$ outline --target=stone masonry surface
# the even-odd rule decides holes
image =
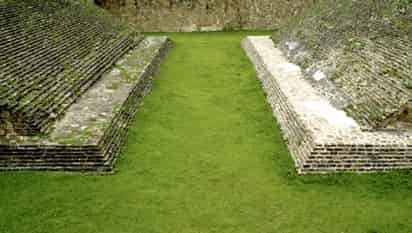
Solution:
[[[103,10],[90,3],[67,0],[50,0],[46,1],[30,0],[22,1],[12,0],[0,1],[0,133],[0,137],[10,134],[31,135],[48,133],[55,122],[64,115],[66,109],[72,104],[106,72],[110,70],[116,61],[129,51],[137,46],[143,38],[142,35],[124,26],[120,21]]]
[[[314,87],[322,90],[322,94],[329,98],[334,106],[344,110],[359,123],[364,130],[375,130],[412,129],[412,6],[411,1],[390,0],[386,1],[376,1],[318,0],[308,7],[301,13],[289,19],[287,23],[273,34],[272,38],[288,59],[301,67],[304,75]]]
[[[296,0],[292,1],[284,0],[137,0],[95,0],[96,3],[101,5],[116,15],[118,15],[135,25],[137,29],[144,31],[213,31],[238,29],[271,30],[278,28],[282,20],[288,17],[296,14],[314,0]]]
[[[128,124],[141,104],[145,95],[149,92],[152,78],[161,60],[171,45],[171,41],[165,37],[147,37],[138,47],[127,54],[116,63],[115,67],[111,72],[106,74],[75,103],[67,111],[63,118],[58,121],[50,134],[37,136],[15,136],[7,138],[0,138],[0,170],[50,170],[96,172],[112,172],[114,167],[117,156],[126,136]]]
[[[267,96],[268,101],[284,133],[289,149],[299,173],[366,172],[388,171],[398,169],[412,169],[412,133],[407,131],[362,131],[360,125],[343,111],[336,108],[304,78],[300,67],[289,62],[269,37],[247,37],[242,43],[243,47],[254,64]]]

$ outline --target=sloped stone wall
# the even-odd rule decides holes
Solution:
[[[359,173],[374,172],[381,172],[395,170],[412,170],[412,154],[411,131],[362,131],[359,125],[343,111],[332,106],[327,98],[319,94],[317,90],[304,78],[301,68],[291,63],[274,44],[268,37],[248,37],[242,41],[242,45],[255,67],[263,88],[267,95],[267,99],[280,126],[292,157],[294,159],[297,171],[301,174],[318,173],[355,172]]]
[[[299,15],[290,19],[280,30],[274,33],[273,39],[291,61],[303,68],[305,77],[326,96],[332,99],[335,106],[344,110],[354,118],[366,130],[398,129],[403,130],[411,128],[412,72],[412,5],[410,1],[392,0],[382,1],[368,0],[356,1],[338,0],[334,1],[326,0],[318,0]]]
[[[20,136],[0,137],[0,172],[13,170],[64,171],[70,171],[106,173],[114,172],[115,163],[126,137],[129,124],[142,104],[146,95],[150,93],[152,80],[159,67],[161,61],[173,44],[167,37],[146,37],[138,46],[123,57],[116,63],[116,67],[111,72],[107,73],[91,88],[86,91],[77,102],[69,108],[63,118],[56,123],[55,128],[50,134],[41,136]]]
[[[311,0],[297,0],[293,1],[283,0],[94,0],[97,4],[109,10],[113,13],[121,16],[128,21],[136,25],[137,29],[144,31],[212,31],[238,29],[248,29],[271,30],[276,29],[283,19],[293,15],[299,13],[304,6],[313,1]]]
[[[32,135],[48,133],[56,121],[63,116],[68,107],[72,104],[87,90],[125,54],[139,44],[143,37],[135,31],[124,26],[122,22],[103,10],[90,3],[79,4],[78,1],[54,0],[43,1],[31,0],[22,1],[8,0],[0,3],[0,23],[1,27],[0,54],[0,136],[7,133],[15,133],[21,135]]]

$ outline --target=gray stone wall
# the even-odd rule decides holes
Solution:
[[[125,141],[129,124],[142,104],[146,95],[150,93],[152,81],[164,57],[173,44],[167,37],[146,37],[138,47],[127,54],[116,63],[116,67],[111,72],[107,73],[91,88],[86,91],[77,102],[69,108],[63,118],[58,121],[50,134],[40,136],[26,136],[10,135],[6,137],[0,136],[0,172],[5,171],[33,170],[40,171],[68,171],[100,173],[113,173],[116,160]]]
[[[395,170],[412,170],[412,131],[362,131],[359,125],[342,111],[333,107],[326,98],[319,93],[303,76],[301,68],[289,62],[279,49],[275,47],[268,37],[248,37],[242,43],[244,49],[255,66],[258,76],[267,95],[267,99],[282,130],[291,155],[295,162],[297,171],[301,174],[316,173],[357,172],[361,173],[372,172],[381,172]]]
[[[412,83],[412,5],[406,1],[399,1],[395,0],[381,1],[366,0],[358,1],[336,0],[319,0],[288,23],[273,35],[273,39],[292,62],[304,68],[305,77],[317,88],[322,89],[322,94],[332,99],[335,106],[344,110],[348,113],[366,130],[381,130],[412,129],[411,117]]]
[[[297,0],[293,1],[281,0],[96,0],[95,2],[113,13],[122,17],[136,26],[136,28],[142,31],[212,31],[238,29],[248,29],[271,30],[276,29],[283,19],[296,14],[307,4],[313,0]]]
[[[78,100],[82,94],[92,86],[121,57],[139,44],[143,37],[135,31],[125,27],[123,23],[112,15],[90,3],[79,4],[74,1],[64,1],[60,0],[48,1],[26,0],[24,1],[0,1],[0,20],[2,24],[0,32],[1,41],[0,64],[0,135],[11,133],[16,133],[20,135],[29,135],[44,134],[50,132],[55,122],[63,116],[68,107]]]

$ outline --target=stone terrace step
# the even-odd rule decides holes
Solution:
[[[272,40],[268,37],[247,37],[242,43],[243,47],[254,64],[256,68],[264,89],[267,94],[267,98],[282,129],[290,151],[295,162],[298,172],[303,174],[308,173],[360,172],[368,172],[387,171],[397,169],[412,169],[412,133],[407,131],[362,131],[359,125],[343,111],[335,108],[305,80],[299,67],[290,63],[275,46]]]
[[[0,117],[14,126],[10,129],[21,135],[33,135],[39,133],[48,133],[56,119],[62,117],[66,109],[72,104],[100,78],[105,72],[109,71],[117,60],[140,43],[143,37],[136,32],[127,28],[120,22],[102,10],[90,4],[56,0],[45,1],[33,0],[23,1],[8,0],[0,2],[0,35],[2,39],[0,43]]]
[[[126,136],[128,124],[135,114],[142,102],[144,97],[150,90],[152,78],[166,52],[171,45],[171,41],[165,37],[148,37],[141,42],[137,48],[131,51],[116,63],[115,67],[111,72],[106,74],[81,96],[77,102],[69,107],[63,118],[56,122],[55,128],[48,136],[17,136],[7,139],[0,139],[0,170],[42,170],[65,171],[102,172],[112,172],[120,149],[124,142]]]

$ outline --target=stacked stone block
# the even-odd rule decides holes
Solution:
[[[0,48],[0,109],[3,122],[13,125],[13,128],[2,130],[22,135],[32,135],[49,132],[54,122],[61,117],[67,108],[73,103],[86,91],[126,53],[138,45],[143,37],[133,31],[123,28],[116,20],[89,4],[70,1],[53,0],[49,1],[20,1],[8,0],[1,3],[0,12],[1,35]]]
[[[273,38],[288,58],[294,63],[304,68],[304,75],[312,83],[315,88],[322,89],[325,96],[331,98],[336,107],[343,109],[361,125],[364,130],[404,130],[412,126],[412,110],[411,106],[412,94],[411,88],[412,66],[412,46],[411,42],[412,28],[412,8],[410,4],[400,1],[351,1],[339,0],[335,1],[321,0],[315,2],[300,14],[290,18],[289,22],[282,27],[280,31],[275,32]]]
[[[130,74],[135,77],[131,80],[124,81],[124,77],[119,77],[107,74],[83,95],[79,100],[68,109],[66,115],[57,123],[56,128],[50,135],[38,137],[27,137],[0,138],[0,171],[14,170],[65,171],[75,171],[99,173],[110,173],[114,171],[115,162],[125,140],[129,124],[142,103],[145,95],[149,92],[153,76],[157,70],[161,60],[171,46],[171,42],[166,38],[146,38],[136,50],[130,51],[135,55],[125,59],[127,63],[135,65]],[[89,109],[91,116],[106,116],[96,119],[86,118],[82,119],[80,112]],[[113,89],[107,84],[114,81],[120,86],[122,93],[113,93]],[[113,102],[102,103],[101,97],[106,98],[116,98]],[[109,105],[105,107],[110,111],[105,111],[98,109],[101,104]],[[80,118],[75,125],[69,117]],[[89,132],[76,130],[83,127],[88,128]],[[107,95],[94,95],[103,92]],[[66,133],[67,128],[73,130]],[[119,64],[119,68],[125,67]]]
[[[397,39],[393,38],[390,44],[381,39],[376,41],[366,40],[362,41],[363,47],[355,50],[351,53],[344,56],[350,56],[351,61],[350,65],[344,62],[337,64],[337,70],[338,74],[334,77],[333,81],[338,87],[343,92],[351,98],[351,104],[344,109],[368,130],[368,128],[381,129],[395,126],[393,124],[400,120],[402,112],[406,111],[407,115],[411,109],[409,105],[412,98],[411,86],[412,82],[412,44],[404,39]]]
[[[79,171],[105,173],[113,171],[117,157],[126,137],[128,126],[142,102],[144,97],[150,90],[152,78],[171,43],[166,37],[145,38],[122,22],[97,7],[89,1],[55,0],[30,0],[26,1],[6,0],[0,2],[0,91],[0,171],[25,170]]]
[[[300,174],[315,173],[358,172],[371,172],[412,169],[412,134],[407,131],[363,131],[361,126],[344,112],[332,106],[329,101],[316,90],[303,76],[301,69],[287,60],[279,49],[275,48],[274,43],[267,37],[249,37],[241,43],[255,66],[267,96],[268,101],[278,122],[281,127],[297,169]]]
[[[282,21],[288,17],[297,14],[306,6],[310,4],[314,0],[296,0],[292,1],[284,0],[218,0],[137,0],[94,0],[97,4],[128,21],[134,23],[136,28],[143,31],[211,31],[241,29],[248,30],[272,30],[278,28]]]

